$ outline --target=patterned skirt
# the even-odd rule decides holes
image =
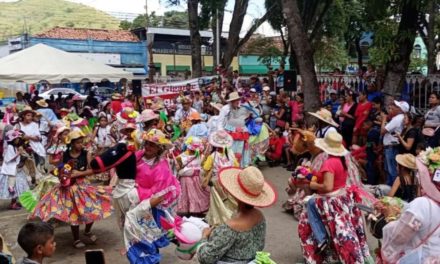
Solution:
[[[84,180],[78,180],[70,186],[66,187],[56,186],[42,197],[30,218],[39,218],[44,221],[48,221],[52,218],[74,225],[87,224],[109,217],[112,213],[111,187],[97,186],[88,185]]]
[[[298,231],[304,258],[307,263],[322,263],[326,260],[329,264],[337,262],[355,264],[374,263],[370,255],[363,223],[361,210],[354,206],[355,201],[360,201],[358,197],[354,194],[341,190],[341,193],[333,196],[321,196],[317,195],[315,200],[317,209],[323,223],[329,233],[329,247],[321,254],[316,254],[317,248],[317,244],[314,238],[307,214],[307,210],[303,210],[299,220]]]
[[[29,190],[29,187],[26,176],[23,170],[19,169],[18,171],[17,169],[17,173],[15,176],[15,188],[14,186],[15,193],[11,194],[8,189],[8,178],[9,176],[1,174],[0,175],[0,199],[11,199],[19,197],[21,194]]]
[[[240,164],[240,168],[245,168],[249,166],[251,162],[251,151],[249,147],[248,141],[244,141],[234,140],[231,149],[232,151],[235,155]]]
[[[182,214],[193,213],[202,213],[206,212],[209,208],[209,202],[210,196],[209,187],[203,188],[201,185],[201,180],[199,171],[196,171],[193,176],[184,176],[180,177],[181,189],[181,194],[179,198],[177,208],[177,212]]]

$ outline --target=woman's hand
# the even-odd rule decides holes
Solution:
[[[155,207],[161,203],[164,199],[164,195],[161,195],[163,196],[155,197],[150,199],[150,203],[151,207]]]
[[[202,233],[202,239],[206,239],[209,238],[209,237],[212,232],[213,228],[211,227],[207,228],[205,228]]]

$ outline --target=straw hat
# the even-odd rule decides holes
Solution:
[[[211,102],[210,105],[220,112],[224,105],[223,104]]]
[[[233,197],[242,202],[257,207],[268,207],[275,203],[277,199],[277,194],[273,187],[265,181],[263,174],[258,168],[251,166],[244,169],[236,168],[227,168],[220,171],[219,176],[219,182]]]
[[[85,137],[85,134],[80,130],[74,130],[70,132],[66,140],[67,143],[69,144],[74,140]]]
[[[146,99],[145,102],[146,105],[152,105],[153,103],[154,102],[150,99]]]
[[[416,163],[418,172],[418,176],[420,183],[421,186],[426,196],[435,201],[440,204],[440,183],[438,182],[434,182],[433,179],[433,175],[431,174],[430,173],[428,168],[419,157],[419,158],[416,159]]]
[[[332,117],[332,113],[326,109],[325,108],[321,108],[321,109],[314,113],[312,112],[307,112],[311,115],[331,125],[335,127],[339,127],[339,125],[334,121]]]
[[[71,129],[69,127],[65,126],[60,126],[59,129],[58,127],[54,136],[54,138],[58,138],[60,134],[61,135],[64,131],[69,131],[69,133]]]
[[[415,170],[417,169],[416,163],[416,159],[414,155],[407,153],[409,154],[399,154],[396,156],[396,160],[399,165],[400,163],[400,165],[410,169]]]
[[[263,91],[270,91],[270,87],[268,86],[264,86],[263,89]]]
[[[335,156],[345,156],[348,152],[345,148],[342,143],[343,139],[341,135],[339,133],[335,132],[328,132],[324,138],[319,138],[315,139],[315,146],[321,149],[330,155]]]
[[[8,131],[5,136],[6,141],[9,142],[10,142],[16,139],[22,137],[20,136],[24,136],[23,135],[20,131],[13,129],[9,131]]]
[[[209,138],[209,142],[212,146],[222,148],[229,148],[231,147],[233,143],[233,139],[231,135],[229,135],[226,131],[222,130],[218,130],[210,134]]]
[[[150,121],[155,119],[159,119],[159,115],[155,113],[152,109],[144,109],[141,114],[138,118],[137,121],[138,123],[142,123]]]
[[[127,132],[128,134],[127,130],[136,130],[137,128],[135,124],[133,123],[127,123],[124,127],[120,129],[121,134],[122,133],[126,133]]]
[[[201,115],[197,112],[192,112],[188,118],[188,120],[195,121],[200,121],[202,120]]]
[[[82,98],[78,95],[74,95],[72,99],[74,101],[82,101]]]
[[[29,106],[25,106],[22,111],[21,111],[19,115],[22,116],[27,114],[28,113],[33,113],[31,114],[36,115],[36,112]]]
[[[238,101],[236,100],[241,100],[241,98],[239,94],[237,93],[239,92],[233,92],[229,94],[229,100],[228,98],[227,102]]]
[[[43,99],[36,101],[36,104],[41,107],[45,108],[49,106],[48,105],[47,102]]]
[[[142,139],[145,143],[146,141],[154,143],[165,148],[166,149],[171,149],[173,145],[172,144],[170,140],[168,140],[163,132],[157,129],[152,129],[147,133],[143,133],[142,135]]]
[[[112,100],[122,100],[123,98],[123,96],[119,93],[114,93],[111,97]]]

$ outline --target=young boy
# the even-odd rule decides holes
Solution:
[[[27,253],[27,257],[18,260],[17,264],[42,264],[45,257],[51,257],[55,251],[56,247],[56,243],[54,240],[54,231],[53,227],[49,224],[44,222],[37,222],[35,223],[28,223],[21,228],[18,235],[18,243],[23,250]]]

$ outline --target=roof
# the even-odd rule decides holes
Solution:
[[[169,35],[182,36],[190,36],[190,31],[187,29],[164,28],[149,27],[148,29],[148,33],[157,34]],[[200,33],[201,37],[206,38],[212,38],[213,36],[212,31],[205,31],[201,30]],[[228,33],[223,32],[221,37],[228,37]]]
[[[56,27],[52,29],[43,33],[37,34],[33,37],[42,38],[69,39],[74,40],[85,40],[89,39],[101,41],[109,41],[132,42],[138,42],[140,41],[138,37],[130,31],[122,30],[93,29],[77,28],[70,28]]]

